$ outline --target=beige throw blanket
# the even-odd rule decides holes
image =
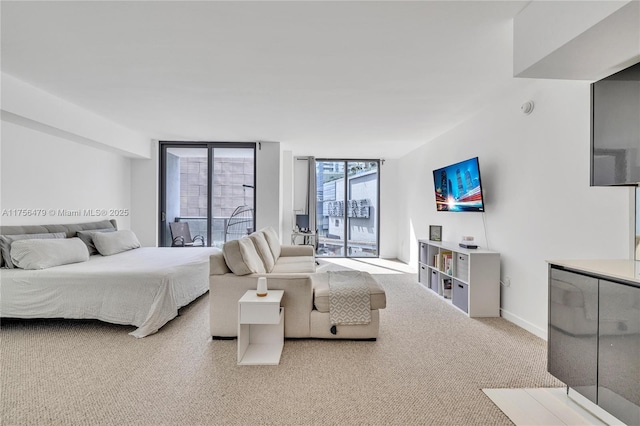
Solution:
[[[365,275],[358,271],[328,271],[330,314],[330,320],[332,325],[348,325],[369,324],[371,320],[370,294]]]

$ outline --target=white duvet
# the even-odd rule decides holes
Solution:
[[[177,315],[179,308],[186,305],[207,291],[209,287],[209,256],[220,249],[212,248],[189,247],[185,248],[141,248],[109,256],[94,255],[86,262],[59,266],[41,270],[1,269],[0,274],[0,316],[4,318],[51,318],[96,319],[115,324],[134,325],[139,328],[129,334],[138,337],[144,337],[154,333]]]

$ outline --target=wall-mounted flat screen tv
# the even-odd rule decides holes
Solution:
[[[437,211],[468,212],[484,212],[484,206],[478,159],[479,158],[475,157],[470,159],[441,168],[433,171],[436,203]]]

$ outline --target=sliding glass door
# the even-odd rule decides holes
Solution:
[[[187,223],[192,238],[198,235],[203,237],[205,246],[221,247],[228,239],[236,239],[253,231],[255,226],[255,144],[227,143],[195,143],[161,142],[160,228],[160,246],[168,247],[174,245],[171,223],[180,222]]]
[[[379,233],[378,207],[379,201],[379,160],[316,160],[316,188],[318,245],[317,252],[318,257],[378,257]]]

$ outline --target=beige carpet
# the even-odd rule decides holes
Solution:
[[[544,341],[502,319],[471,319],[418,285],[415,274],[375,275],[387,291],[388,308],[381,312],[381,329],[378,342],[311,340],[286,340],[280,366],[236,366],[236,341],[211,341],[208,329],[208,294],[181,310],[181,315],[152,336],[137,339],[127,335],[134,328],[91,321],[3,321],[0,332],[1,425],[110,425],[285,424],[381,424],[490,425],[513,424],[480,389],[485,388],[527,388],[561,386],[546,370],[546,345]]]

